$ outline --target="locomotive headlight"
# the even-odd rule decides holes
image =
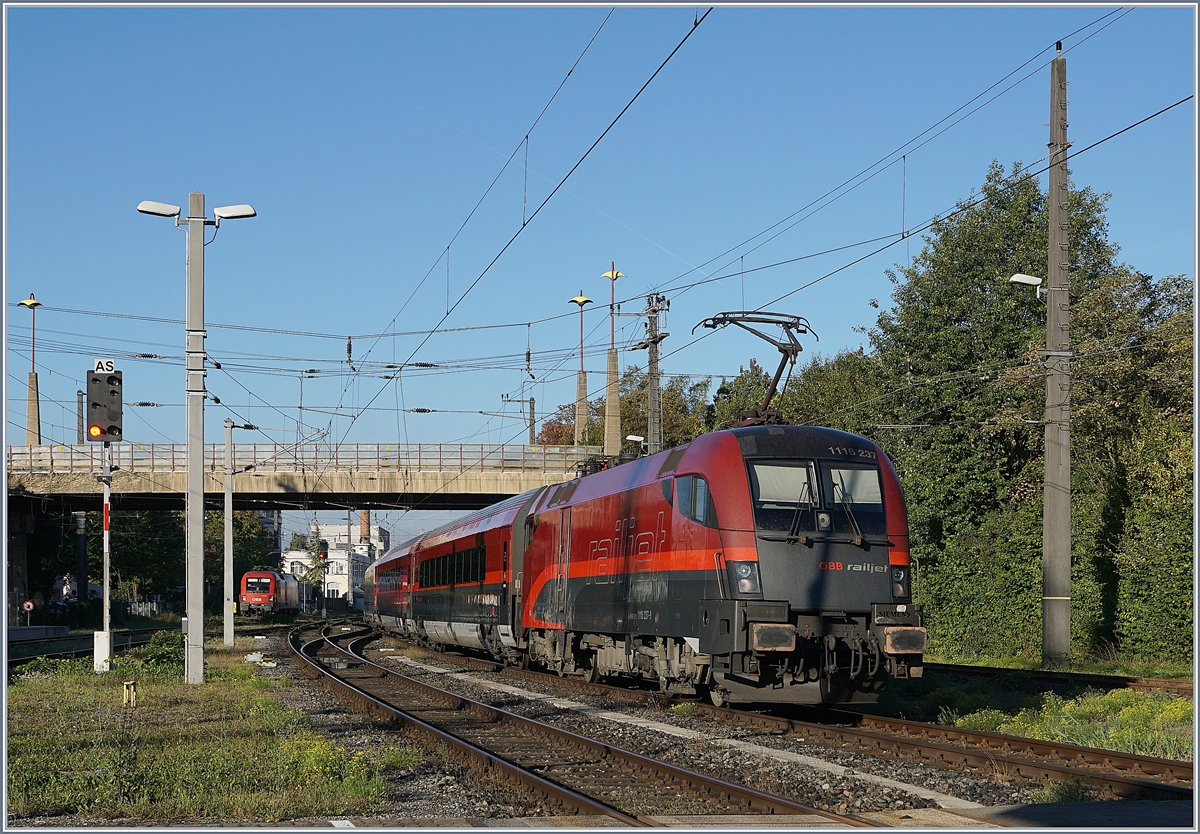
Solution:
[[[897,599],[906,599],[910,596],[909,587],[909,575],[907,567],[903,566],[892,566],[893,597]]]
[[[761,595],[761,585],[757,562],[729,562],[728,565],[734,577],[736,592],[740,595]]]

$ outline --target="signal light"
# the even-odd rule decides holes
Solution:
[[[88,423],[87,440],[93,442],[108,442],[123,440],[122,420],[123,376],[121,371],[114,370],[106,372],[90,371],[87,377]]]

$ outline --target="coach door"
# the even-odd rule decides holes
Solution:
[[[568,509],[560,512],[559,541],[555,565],[553,606],[554,618],[557,622],[566,625],[566,612],[570,565],[571,533],[571,523],[572,511]]]

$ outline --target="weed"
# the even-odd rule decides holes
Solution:
[[[1042,804],[1090,801],[1096,799],[1096,791],[1091,787],[1075,779],[1068,781],[1053,781],[1036,790],[1032,794],[1033,802]]]
[[[424,761],[424,757],[418,748],[407,746],[403,748],[389,747],[380,758],[378,765],[380,772],[413,770]]]
[[[697,707],[695,703],[691,702],[684,702],[670,707],[670,712],[677,717],[683,718],[694,715],[697,711]]]
[[[944,705],[939,708],[936,724],[947,726],[954,726],[958,721],[960,717],[958,712],[954,707]]]

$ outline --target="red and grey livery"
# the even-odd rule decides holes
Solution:
[[[902,491],[894,469],[879,447],[865,438],[825,428],[764,424],[713,432],[685,445],[571,481],[525,493],[412,539],[387,552],[367,570],[364,615],[374,626],[437,646],[454,645],[484,650],[514,665],[536,664],[568,675],[655,679],[664,691],[706,692],[714,702],[844,703],[876,700],[886,677],[919,677],[926,640],[919,607],[912,603],[907,520]]]
[[[252,615],[266,613],[297,613],[301,610],[303,601],[303,591],[300,582],[290,574],[282,573],[263,567],[258,567],[242,575],[239,601],[239,610],[246,614]]]

